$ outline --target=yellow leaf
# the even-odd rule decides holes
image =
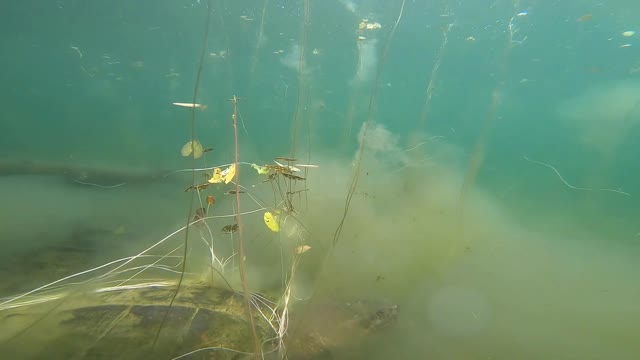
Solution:
[[[224,180],[222,176],[220,168],[214,168],[212,177],[208,179],[208,182],[213,184],[217,183],[221,183]]]
[[[267,167],[263,166],[260,166],[255,164],[251,164],[252,167],[256,170],[258,174],[268,174],[268,170]]]
[[[266,225],[271,231],[275,232],[279,232],[280,228],[278,220],[278,217],[273,215],[272,213],[268,211],[264,213],[264,217],[263,218]]]
[[[188,141],[183,147],[182,146],[181,153],[183,157],[187,157],[191,155],[196,159],[197,159],[203,156],[204,150],[201,144],[198,140]]]
[[[235,164],[231,164],[226,170],[222,172],[222,175],[224,179],[225,184],[227,184],[232,181],[235,176],[236,172],[236,169]]]

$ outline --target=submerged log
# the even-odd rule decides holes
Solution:
[[[169,171],[159,170],[131,169],[119,168],[95,167],[64,163],[52,163],[27,160],[0,160],[0,177],[11,176],[50,176],[61,177],[71,182],[82,184],[87,183],[94,185],[101,185],[106,187],[125,183],[130,184],[156,182],[166,180],[165,174]]]

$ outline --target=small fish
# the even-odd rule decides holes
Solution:
[[[576,19],[576,22],[585,22],[591,20],[593,16],[591,14],[588,14],[581,16]]]
[[[201,184],[198,184],[190,186],[185,189],[185,192],[187,192],[194,189],[200,191],[205,189],[211,184],[205,183]]]
[[[306,178],[295,175],[286,173],[282,173],[283,176],[290,179],[295,180],[306,180],[304,179]]]
[[[309,168],[319,168],[319,165],[307,164],[295,164],[296,167]]]
[[[285,157],[276,157],[273,159],[287,162],[293,162],[297,160],[295,158]]]
[[[173,105],[190,108],[197,108],[206,109],[206,105],[197,103],[190,103],[174,102]]]
[[[239,191],[234,190],[230,190],[225,193],[229,195],[234,195],[238,193],[244,193],[246,192],[241,190]]]
[[[238,230],[238,224],[234,224],[230,225],[227,225],[222,228],[221,231],[225,233],[230,234]]]

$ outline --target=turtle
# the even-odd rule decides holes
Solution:
[[[353,301],[345,301],[325,300],[310,304],[302,314],[294,312],[292,316],[294,325],[293,329],[287,340],[287,352],[289,359],[304,360],[335,359],[336,355],[348,348],[359,348],[358,343],[369,335],[380,333],[395,322],[399,315],[399,305],[360,299]],[[296,319],[301,323],[299,328],[295,327]],[[353,358],[344,355],[339,358]]]
[[[38,305],[6,306],[0,309],[0,352],[9,358],[38,359],[204,359],[209,360],[252,359],[255,347],[249,328],[244,296],[232,289],[199,282],[184,282],[172,303],[176,286],[171,282],[158,282],[106,287],[75,293],[49,294],[50,300],[42,299]],[[294,308],[289,319],[290,330],[281,343],[275,340],[278,326],[269,319],[270,310],[267,306],[276,307],[266,296],[256,294],[253,298],[256,331],[262,345],[263,359],[330,359],[334,350],[353,340],[355,335],[362,336],[378,331],[394,322],[400,312],[397,304],[372,305],[364,301],[309,304],[303,310]],[[33,303],[36,298],[27,300]]]

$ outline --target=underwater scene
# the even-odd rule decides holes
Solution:
[[[634,360],[640,355],[640,77],[640,2],[633,0],[145,0],[26,0],[2,2],[0,123],[0,352],[2,359],[338,359]]]

